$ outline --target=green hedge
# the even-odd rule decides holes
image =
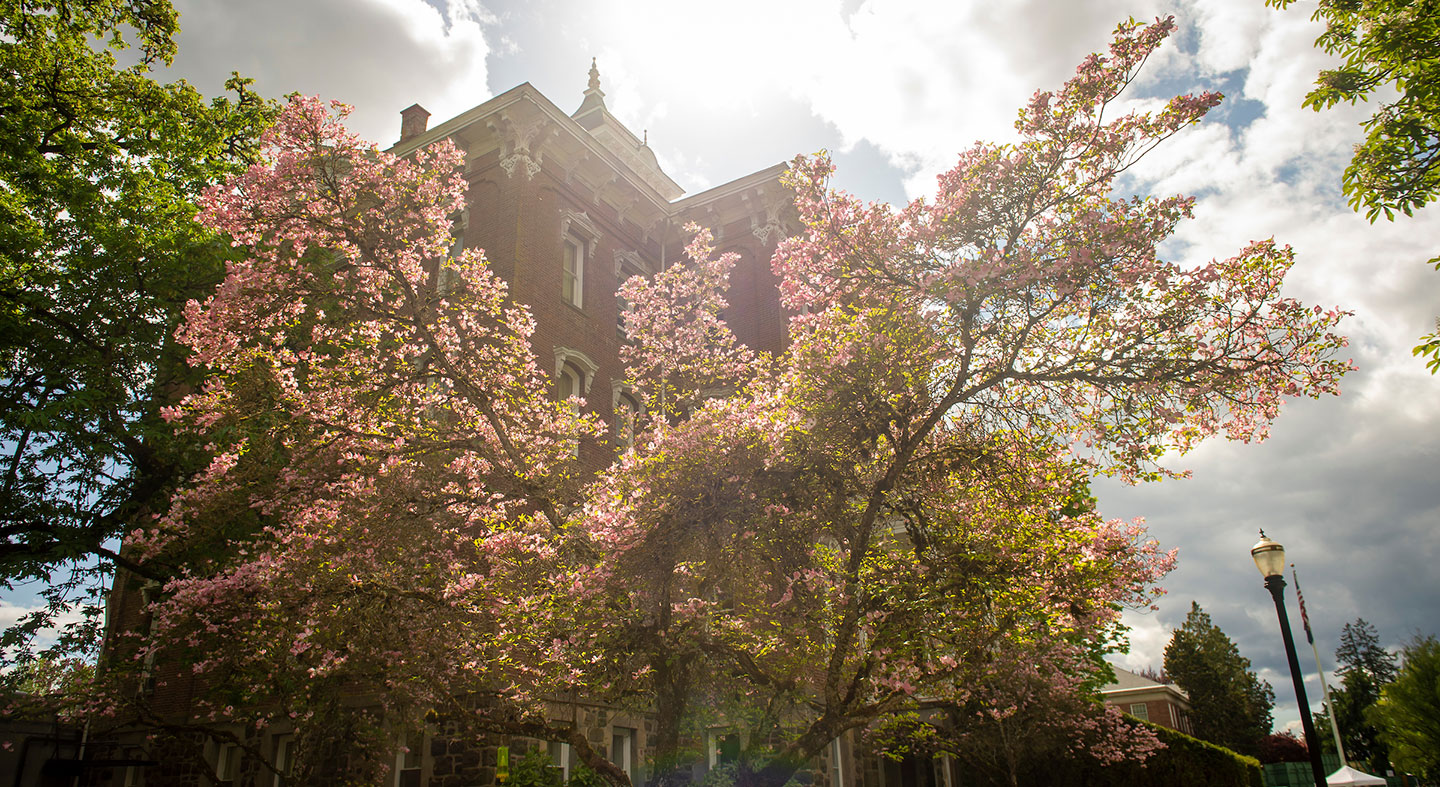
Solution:
[[[1157,735],[1166,748],[1151,755],[1144,763],[1126,762],[1104,766],[1074,761],[1044,765],[1038,763],[1021,783],[1051,787],[1263,787],[1261,767],[1258,760],[1176,731],[1126,716],[1126,721],[1133,726],[1146,726]]]

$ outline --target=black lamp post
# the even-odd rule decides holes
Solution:
[[[1261,540],[1252,547],[1251,553],[1257,567],[1264,578],[1265,587],[1269,590],[1274,600],[1291,673],[1314,779],[1316,787],[1327,787],[1323,770],[1319,740],[1314,728],[1300,670],[1286,610],[1283,599],[1285,555],[1283,546],[1267,537],[1261,530]]]

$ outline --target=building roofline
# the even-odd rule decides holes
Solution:
[[[789,168],[789,164],[782,162],[749,174],[671,203],[672,212],[679,212],[720,200],[727,196],[761,184],[775,180]]]
[[[1163,684],[1159,684],[1154,686],[1144,686],[1124,688],[1104,689],[1099,692],[1101,696],[1107,697],[1112,696],[1142,693],[1171,693],[1179,696],[1183,696],[1178,690],[1173,687]]]
[[[600,143],[572,117],[559,108],[529,82],[524,82],[442,123],[411,139],[394,144],[386,151],[396,155],[404,155],[469,127],[510,106],[527,99],[560,128],[564,129],[590,152],[608,161],[621,176],[667,215],[673,213],[673,204],[642,178],[614,153]],[[656,171],[670,184],[683,193],[683,189],[661,170]]]

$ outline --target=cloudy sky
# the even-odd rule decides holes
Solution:
[[[1292,403],[1264,445],[1208,444],[1181,460],[1194,479],[1135,488],[1102,482],[1097,493],[1107,515],[1147,518],[1154,536],[1181,552],[1158,612],[1130,615],[1133,646],[1122,665],[1159,667],[1169,634],[1196,599],[1276,688],[1278,726],[1297,718],[1271,601],[1247,553],[1260,527],[1285,544],[1299,571],[1327,671],[1343,624],[1364,616],[1393,647],[1414,632],[1440,632],[1440,487],[1435,481],[1440,439],[1440,385],[1408,351],[1440,314],[1440,275],[1423,262],[1440,251],[1440,209],[1374,227],[1346,209],[1338,178],[1369,107],[1343,107],[1321,115],[1300,107],[1302,97],[1327,58],[1314,50],[1313,2],[1300,1],[1283,13],[1251,0],[738,0],[718,4],[675,0],[488,2],[469,0],[180,0],[182,34],[174,71],[213,94],[232,70],[255,78],[261,92],[276,97],[296,90],[354,104],[353,128],[385,146],[397,140],[400,110],[417,101],[432,112],[432,125],[527,80],[567,111],[579,106],[591,57],[597,57],[609,108],[638,134],[644,131],[667,172],[691,194],[808,151],[835,151],[841,185],[865,198],[895,202],[922,195],[974,140],[1008,140],[1016,110],[1036,89],[1058,87],[1087,53],[1105,48],[1118,21],[1174,14],[1180,28],[1148,72],[1142,95],[1220,89],[1227,100],[1203,125],[1172,140],[1143,171],[1136,188],[1198,196],[1196,215],[1168,250],[1183,262],[1230,256],[1251,239],[1272,237],[1294,246],[1299,260],[1286,287],[1294,298],[1355,311],[1345,325],[1358,371],[1347,378],[1342,397]],[[1312,656],[1302,653],[1312,701],[1320,703]]]

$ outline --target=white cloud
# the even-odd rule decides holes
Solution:
[[[84,617],[79,610],[71,610],[56,616],[53,625],[37,632],[35,646],[42,648],[54,644],[60,631],[69,625],[82,622]],[[0,599],[0,631],[7,630],[29,615],[43,610],[44,606],[31,606]]]
[[[182,31],[173,70],[210,93],[218,93],[231,70],[256,79],[257,89],[265,95],[278,97],[294,91],[353,104],[350,129],[386,147],[398,137],[400,110],[418,101],[439,121],[452,116],[488,98],[486,58],[489,51],[484,26],[494,20],[474,0],[449,2],[443,12],[422,0],[250,0],[242,5],[182,0],[177,3]]]

